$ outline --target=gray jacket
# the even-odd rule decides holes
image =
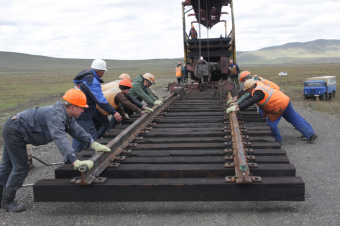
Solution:
[[[81,127],[76,123],[75,118],[69,118],[67,114],[66,109],[63,103],[59,102],[51,106],[41,107],[26,110],[16,115],[17,119],[15,121],[18,125],[26,143],[37,146],[46,144],[53,141],[56,145],[64,158],[72,163],[76,160],[76,157],[73,149],[70,144],[66,133],[69,133],[71,136],[84,144],[85,148],[87,148],[94,142],[90,135]]]

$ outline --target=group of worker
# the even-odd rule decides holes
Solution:
[[[63,97],[64,102],[58,102],[52,106],[40,107],[26,110],[10,117],[3,127],[4,148],[0,168],[0,207],[5,210],[15,212],[21,211],[27,208],[24,204],[19,203],[14,200],[18,189],[22,187],[23,183],[29,172],[29,166],[26,145],[31,144],[36,146],[44,145],[53,141],[56,145],[64,159],[65,163],[73,164],[75,170],[82,166],[86,166],[91,169],[94,163],[90,160],[81,161],[77,159],[76,154],[81,151],[90,147],[96,152],[100,151],[107,152],[111,151],[111,148],[94,141],[101,137],[109,130],[124,119],[129,119],[132,113],[143,114],[150,114],[153,109],[143,105],[140,101],[144,101],[150,106],[159,105],[163,105],[165,99],[159,97],[155,91],[151,89],[151,85],[155,83],[155,76],[149,73],[137,76],[132,83],[128,74],[124,74],[120,75],[118,80],[102,85],[103,81],[102,78],[106,70],[106,61],[99,59],[95,59],[91,66],[91,70],[85,70],[76,75],[74,79],[75,88],[68,90]],[[68,140],[67,132],[73,138],[72,147]],[[109,114],[113,116],[110,122],[108,118]]]
[[[313,144],[318,136],[311,125],[301,116],[295,111],[290,101],[290,98],[281,91],[279,86],[273,82],[272,82],[257,75],[253,75],[248,71],[243,71],[240,75],[240,82],[244,83],[244,90],[242,90],[233,98],[228,100],[227,105],[228,103],[227,114],[234,111],[238,112],[246,109],[254,104],[258,105],[261,116],[266,117],[269,126],[276,142],[282,144],[282,138],[277,126],[282,117],[286,119],[290,123],[301,133],[303,137],[307,138],[307,143]]]

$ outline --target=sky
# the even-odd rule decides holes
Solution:
[[[175,58],[183,58],[182,0],[87,0],[60,0],[56,1],[38,0],[0,0],[0,51],[16,52],[62,58],[96,59],[94,58],[109,59],[135,60],[142,59]],[[319,39],[340,39],[340,0],[256,0],[234,0],[234,13],[236,33],[236,51],[252,51],[266,47],[280,45],[291,42],[304,42]],[[219,23],[208,31],[211,39],[225,33],[224,23]],[[230,15],[222,15],[222,20],[227,20],[227,31],[229,35],[231,24],[230,6],[222,8]],[[189,34],[191,20],[196,21],[195,17],[186,17],[186,30]],[[207,38],[207,30],[201,25],[201,38]],[[192,7],[185,7],[186,12]],[[198,24],[194,26],[199,30]]]

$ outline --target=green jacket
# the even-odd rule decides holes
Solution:
[[[144,100],[147,104],[155,104],[153,103],[157,100],[148,89],[143,86],[143,82],[144,80],[142,76],[143,75],[138,75],[134,80],[132,84],[133,88],[131,88],[129,94],[134,97],[138,100],[140,101]]]

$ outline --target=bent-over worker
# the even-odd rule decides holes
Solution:
[[[87,104],[90,108],[86,108],[82,114],[76,119],[77,123],[88,133],[90,134],[94,141],[97,139],[97,132],[93,122],[92,117],[94,111],[97,105],[116,118],[116,120],[120,122],[122,119],[121,115],[111,106],[103,95],[100,83],[103,83],[102,77],[104,76],[105,71],[107,71],[106,66],[106,61],[99,59],[93,61],[91,66],[92,70],[85,70],[79,73],[74,79],[75,86],[79,89],[84,92],[87,98]],[[73,139],[72,146],[76,154],[83,149],[83,145],[77,139]]]
[[[85,95],[82,91],[75,89],[69,89],[63,97],[65,103],[58,102],[52,106],[38,107],[26,110],[11,117],[4,126],[3,130],[4,146],[2,160],[0,167],[0,194],[1,208],[10,211],[15,212],[25,210],[26,206],[15,201],[16,191],[21,188],[23,183],[29,172],[29,165],[26,144],[31,144],[36,146],[43,145],[54,141],[65,161],[72,163],[76,169],[83,165],[87,166],[91,169],[94,163],[90,160],[78,161],[68,139],[67,133],[78,140],[87,148],[91,146],[96,151],[111,151],[109,148],[96,142],[91,138],[90,134],[86,133],[84,129],[77,124],[75,118],[79,117],[84,110],[82,108],[88,108]]]
[[[278,129],[277,126],[282,116],[306,137],[308,138],[307,143],[314,143],[318,135],[314,131],[313,127],[302,117],[295,111],[290,102],[290,98],[280,91],[267,86],[260,82],[257,82],[253,80],[247,80],[244,85],[246,90],[251,94],[251,97],[242,101],[239,105],[233,106],[228,110],[237,110],[235,111],[243,110],[256,103],[257,106],[262,109],[265,117],[268,117],[267,121],[273,135],[276,141],[282,144],[282,138]]]

